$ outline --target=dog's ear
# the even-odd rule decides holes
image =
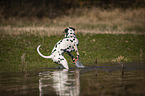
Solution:
[[[75,28],[71,27],[68,28],[73,29],[71,30],[75,31]]]
[[[67,27],[64,31],[64,33],[67,33],[69,29]]]

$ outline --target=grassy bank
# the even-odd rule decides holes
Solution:
[[[87,34],[77,33],[77,38],[78,38],[80,42],[79,47],[80,56],[80,60],[85,66],[100,65],[103,63],[112,62],[136,62],[145,61],[145,44],[144,46],[145,39],[145,35],[124,35],[95,34]],[[0,50],[1,54],[0,63],[0,70],[3,71],[27,71],[33,69],[50,67],[54,67],[59,66],[52,62],[54,61],[49,59],[45,59],[39,56],[36,50],[37,47],[40,43],[42,46],[39,50],[45,55],[50,55],[52,49],[56,42],[64,37],[63,35],[47,36],[37,36],[26,33],[25,34],[12,36],[12,35],[1,34],[0,39]],[[74,66],[72,62],[70,57],[68,57],[66,53],[64,56],[67,58],[70,67]]]
[[[34,69],[38,68],[53,67],[58,66],[52,62],[52,60],[45,59],[41,57],[37,54],[36,48],[40,44],[42,45],[41,52],[46,55],[50,55],[51,51],[53,47],[57,41],[64,37],[62,33],[65,27],[72,26],[76,28],[77,36],[80,42],[79,48],[80,54],[80,60],[86,66],[90,66],[96,64],[100,64],[108,62],[135,62],[144,61],[145,51],[145,44],[144,46],[145,38],[145,8],[130,9],[130,8],[124,10],[120,8],[108,9],[107,10],[99,8],[81,8],[77,9],[69,9],[67,15],[62,15],[52,19],[45,17],[40,19],[35,17],[22,17],[24,18],[17,17],[9,18],[5,19],[1,14],[0,19],[0,58],[0,71],[22,71]],[[66,55],[65,55],[71,67],[74,66],[70,58]]]

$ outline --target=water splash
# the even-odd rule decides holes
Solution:
[[[85,68],[85,67],[78,59],[75,64],[78,68]]]

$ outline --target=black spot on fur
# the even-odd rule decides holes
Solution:
[[[56,49],[52,52],[53,54],[56,50]]]
[[[61,59],[59,60],[63,60],[65,59]]]
[[[73,42],[73,40],[69,40],[72,42]]]

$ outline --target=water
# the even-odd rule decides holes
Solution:
[[[144,92],[145,86],[145,64],[135,63],[128,63],[124,64],[105,64],[102,66],[98,66],[88,67],[84,69],[81,69],[73,68],[69,70],[63,69],[57,69],[53,68],[48,69],[48,68],[36,70],[35,72],[31,72],[27,73],[28,72],[22,73],[0,73],[0,96],[145,96],[145,90]]]

